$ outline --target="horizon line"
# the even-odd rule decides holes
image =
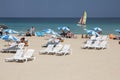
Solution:
[[[82,18],[80,17],[0,17],[0,18],[4,19],[5,18],[9,18],[7,19],[12,18],[22,18],[20,19],[25,18],[39,18],[43,19],[48,18]],[[120,18],[120,17],[86,17],[89,18]]]

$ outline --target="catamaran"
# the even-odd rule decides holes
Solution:
[[[82,25],[86,25],[87,16],[87,12],[85,10],[83,14],[83,15],[78,23]]]

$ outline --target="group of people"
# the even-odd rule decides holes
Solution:
[[[62,29],[62,33],[60,35],[63,37],[70,38],[74,38],[74,35],[70,30],[66,32],[63,30]]]
[[[70,38],[74,38],[75,36],[74,35],[70,30],[66,31],[62,30],[62,33],[59,34],[63,37]],[[27,36],[35,36],[35,27],[32,26],[31,28],[27,30],[26,35]]]
[[[35,27],[32,26],[31,28],[27,30],[26,35],[27,36],[35,36]]]

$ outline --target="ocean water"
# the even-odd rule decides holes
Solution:
[[[36,31],[39,31],[50,28],[51,29],[55,30],[57,32],[61,32],[57,30],[57,27],[63,26],[67,26],[70,27],[71,31],[76,34],[84,34],[86,33],[84,29],[86,28],[87,29],[93,29],[95,27],[99,27],[103,30],[103,34],[112,34],[110,33],[116,34],[118,35],[119,33],[114,30],[119,29],[120,29],[120,18],[88,18],[87,20],[87,24],[84,26],[83,27],[78,25],[79,18],[0,18],[0,24],[4,24],[8,26],[11,29],[13,29],[17,31],[22,31],[26,32],[27,30],[28,29],[32,27],[33,26],[35,27]]]

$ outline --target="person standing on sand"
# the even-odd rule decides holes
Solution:
[[[35,27],[32,26],[30,30],[32,36],[35,36]]]

